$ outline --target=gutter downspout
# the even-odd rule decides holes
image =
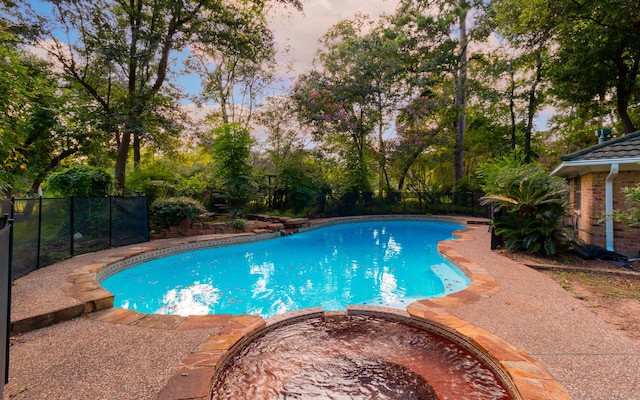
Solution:
[[[613,208],[613,182],[618,174],[619,170],[619,163],[616,163],[611,164],[611,169],[605,181],[605,204],[606,224],[605,228],[606,242],[606,249],[610,251],[614,251],[614,222],[612,218]]]

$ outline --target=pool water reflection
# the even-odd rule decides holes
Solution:
[[[114,306],[145,313],[188,315],[219,314],[223,313],[260,315],[267,318],[294,310],[320,306],[327,310],[344,310],[347,305],[376,305],[403,309],[417,299],[442,296],[464,289],[470,282],[464,274],[437,253],[437,242],[452,238],[452,232],[465,227],[460,225],[433,221],[385,220],[381,221],[354,222],[324,227],[272,240],[186,252],[145,262],[120,272],[103,281],[102,285],[115,295]]]

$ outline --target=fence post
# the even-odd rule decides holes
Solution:
[[[73,257],[74,255],[74,196],[70,196],[70,230],[69,234],[70,244],[70,256]]]
[[[475,216],[475,198],[474,193],[469,193],[469,194],[471,197],[471,213],[474,218]]]
[[[38,211],[38,232],[37,247],[36,268],[39,269],[40,267],[40,261],[41,243],[42,221],[42,196],[39,196]]]
[[[112,202],[113,196],[110,195],[109,198],[109,248],[113,247],[112,246],[112,240],[113,222],[113,217],[112,212],[113,208],[113,204]]]
[[[0,314],[5,317],[0,330],[0,340],[3,349],[0,352],[4,357],[0,357],[2,365],[0,372],[1,381],[0,386],[0,398],[3,394],[4,385],[8,383],[9,363],[10,354],[11,308],[12,272],[13,242],[13,219],[7,219],[8,229],[8,240],[5,239],[6,232],[5,227],[1,227],[4,232],[2,240],[5,241],[7,247],[6,252],[6,257],[3,253],[0,262],[0,272],[2,275],[0,278],[0,284],[2,296],[0,298],[0,303],[2,307]]]

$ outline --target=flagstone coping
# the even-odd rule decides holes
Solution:
[[[373,312],[391,316],[399,311],[380,307],[349,307],[346,312],[325,312],[320,308],[302,310],[265,320],[259,316],[240,315],[172,316],[162,315],[150,315],[113,307],[113,296],[98,283],[110,275],[146,260],[200,248],[212,247],[265,239],[273,237],[272,233],[261,234],[213,235],[169,241],[166,247],[154,246],[152,242],[132,248],[116,257],[108,257],[76,270],[67,277],[72,286],[64,289],[65,294],[78,300],[80,304],[33,317],[26,320],[12,322],[12,335],[84,315],[100,321],[160,329],[173,329],[178,330],[207,328],[216,330],[216,334],[211,336],[182,361],[181,365],[158,395],[157,400],[207,399],[217,369],[223,360],[260,330],[276,324],[287,323],[321,313],[325,317],[347,316],[354,313]],[[451,240],[438,243],[438,250],[447,259],[465,272],[472,282],[466,289],[443,297],[420,300],[409,305],[406,315],[464,340],[495,363],[513,384],[514,395],[523,400],[571,400],[569,394],[540,364],[521,351],[489,332],[449,314],[448,310],[491,296],[501,289],[485,269],[467,259],[452,249]],[[431,220],[464,224],[485,223],[483,219],[393,216],[392,219]],[[357,220],[378,220],[390,217],[371,216],[373,217],[341,218],[309,222],[313,225],[302,230]],[[458,241],[473,240],[461,230],[454,233]]]

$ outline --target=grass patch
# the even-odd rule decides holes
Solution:
[[[576,271],[555,271],[550,275],[566,290],[570,290],[575,284],[586,286],[592,291],[599,293],[604,296],[616,299],[629,299],[640,300],[640,278],[627,277],[590,272]]]

